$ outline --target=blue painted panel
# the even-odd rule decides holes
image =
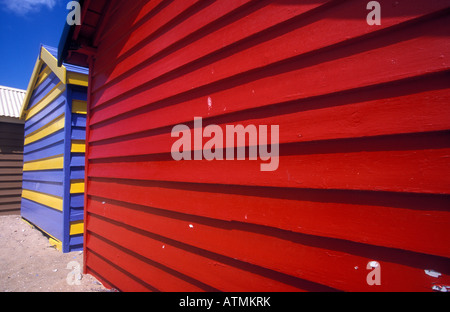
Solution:
[[[72,127],[80,127],[85,128],[86,126],[86,119],[87,121],[86,115],[77,114],[73,114],[72,117]]]
[[[82,208],[84,204],[84,194],[72,194],[70,200],[70,207],[73,208]]]
[[[77,234],[79,235],[72,235],[70,241],[70,243],[72,246],[82,244],[83,242],[83,236],[85,235],[81,234]]]
[[[72,94],[71,98],[74,100],[87,101],[87,89],[86,87],[78,86],[73,86],[72,89]]]
[[[45,158],[58,155],[62,155],[64,152],[64,148],[65,146],[64,141],[59,141],[59,142],[41,149],[36,150],[25,155],[24,156],[24,161],[26,162]]]
[[[62,184],[63,178],[63,170],[47,170],[45,171],[24,171],[23,174],[23,180],[41,182],[61,182]]]
[[[78,154],[72,153],[71,156],[70,166],[73,167],[84,167],[85,163],[85,154]]]
[[[84,240],[83,234],[79,234],[81,235],[74,235],[70,236],[70,251],[79,251],[83,250],[83,246]]]
[[[31,100],[30,98],[30,103],[28,106],[28,108],[30,108],[35,105],[31,101],[39,96],[40,96],[47,86],[48,85],[49,85],[56,75],[55,75],[52,73],[50,73],[50,74],[45,81],[44,81],[37,87],[36,87],[32,93]],[[42,66],[41,71],[39,72],[39,76],[42,73],[47,66]],[[49,77],[53,75],[53,77]]]
[[[71,167],[71,171],[70,178],[72,180],[80,180],[85,178],[85,174],[84,167],[73,167],[72,169]]]
[[[31,98],[30,103],[28,106],[28,109],[33,107],[47,95],[60,81],[54,73],[51,73],[48,78],[37,87],[34,91]]]
[[[74,128],[76,127],[72,128],[72,132],[71,139],[74,140],[85,140],[86,138],[86,132],[85,128]]]
[[[23,189],[40,192],[41,193],[48,194],[61,197],[63,196],[63,185],[61,181],[61,183],[53,182],[39,182],[24,180],[23,183]]]
[[[65,131],[61,130],[59,131],[54,133],[42,139],[32,143],[24,146],[24,153],[27,154],[37,150],[45,148],[63,140],[64,140],[64,132]]]
[[[84,212],[83,207],[76,208],[72,208],[71,206],[70,218],[70,222],[83,220],[84,216]]]
[[[58,117],[62,115],[65,111],[64,106],[65,108],[66,101],[64,97],[60,97],[54,101],[40,112],[34,116],[26,122],[25,136],[45,126]]]
[[[57,239],[61,241],[63,236],[62,221],[62,212],[46,207],[42,205],[26,199],[22,198],[22,202],[21,213],[22,217],[34,224],[43,230]]]
[[[63,252],[70,252],[70,189],[71,185],[70,176],[70,165],[71,159],[70,155],[71,151],[71,141],[70,137],[71,133],[71,117],[72,111],[71,106],[72,100],[71,96],[72,90],[69,86],[66,91],[67,102],[65,116],[65,131],[64,136],[66,144],[65,150],[64,165],[64,190],[63,213],[63,221],[62,219],[64,230],[64,240],[62,246]]]

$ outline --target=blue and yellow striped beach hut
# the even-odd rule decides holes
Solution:
[[[25,120],[23,183],[21,209],[21,217],[47,234],[54,245],[64,252],[79,250],[83,249],[84,213],[84,175],[88,69],[67,64],[58,67],[56,56],[58,51],[54,48],[42,45],[27,91],[20,117]]]

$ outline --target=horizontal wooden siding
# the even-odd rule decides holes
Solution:
[[[450,265],[450,179],[449,39],[449,2],[443,0],[398,2],[381,0],[382,24],[374,26],[367,25],[367,3],[359,1],[175,1],[114,1],[105,14],[107,18],[96,37],[99,43],[91,75],[87,154],[86,270],[121,291],[302,291],[314,290],[371,291],[430,291],[435,282],[449,283]],[[260,161],[243,160],[225,161],[174,161],[171,156],[171,128],[178,124],[187,124],[192,130],[194,117],[203,117],[203,125],[279,125],[280,156],[278,171],[260,172]],[[381,266],[381,285],[368,286],[366,265],[377,260]],[[424,271],[435,270],[442,274],[438,280]]]
[[[11,122],[0,122],[0,215],[20,214],[20,207],[22,183],[23,148],[23,139],[24,127],[23,123]]]
[[[70,157],[68,169],[66,173],[70,182],[67,205],[68,211],[68,218],[66,221],[65,229],[68,239],[66,243],[69,251],[83,250],[84,230],[84,180],[85,172],[84,168],[85,162],[86,115],[87,105],[87,87],[73,87],[71,94],[71,117],[70,140],[70,146],[67,152]]]
[[[62,83],[59,79],[46,65],[42,67],[28,105],[25,117],[24,154],[24,170],[21,214],[23,218],[35,225],[57,241],[59,247],[64,238],[62,222],[64,190],[63,180],[64,172],[64,160],[65,146],[64,133],[66,124],[65,117],[67,101],[66,85]]]

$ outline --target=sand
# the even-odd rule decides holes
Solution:
[[[13,216],[0,216],[0,292],[103,292],[108,291],[100,282],[91,275],[86,275],[82,274],[83,259],[83,251],[77,251],[64,254],[51,246],[48,239],[38,230],[22,220],[20,216],[15,215]]]

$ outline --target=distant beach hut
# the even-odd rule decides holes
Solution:
[[[20,209],[22,182],[23,143],[24,126],[24,122],[19,119],[22,106],[26,91],[4,86],[0,86],[0,215],[20,214]]]

